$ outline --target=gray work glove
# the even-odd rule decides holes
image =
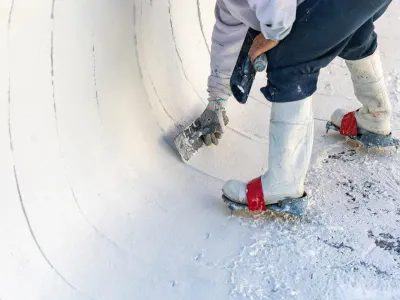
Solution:
[[[211,144],[218,145],[227,124],[228,124],[229,120],[227,116],[225,108],[226,100],[221,98],[214,100],[209,100],[209,103],[205,110],[199,118],[195,121],[197,126],[199,126],[201,131],[205,133],[201,136],[204,142],[209,147]]]

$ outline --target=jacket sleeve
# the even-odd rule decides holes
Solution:
[[[230,85],[230,78],[237,60],[241,48],[248,29],[248,27],[231,15],[222,0],[217,0],[215,8],[215,14],[216,22],[213,29],[211,51],[211,71],[208,80],[208,86],[209,100],[214,100],[219,98],[228,99],[231,94]]]
[[[277,40],[282,40],[289,34],[291,30],[296,17],[297,4],[297,0],[247,0],[252,10],[255,11],[258,21],[259,19],[261,31],[266,39]]]

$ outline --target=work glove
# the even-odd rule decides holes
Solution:
[[[226,125],[228,124],[229,120],[226,113],[225,107],[227,100],[222,98],[219,98],[214,100],[210,100],[205,110],[199,118],[195,122],[197,126],[199,126],[201,132],[203,132],[202,136],[201,136],[205,145],[210,146],[211,144],[218,145],[221,138],[225,130]]]

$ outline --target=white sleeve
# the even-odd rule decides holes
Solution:
[[[230,85],[230,78],[237,60],[240,51],[248,29],[248,27],[231,15],[222,0],[217,0],[215,8],[215,14],[216,22],[214,26],[212,35],[211,58],[211,73],[208,79],[208,86],[209,100],[214,100],[218,98],[228,99],[231,94]]]
[[[297,6],[298,4],[297,0],[247,0],[252,10],[255,11],[257,18],[260,23],[261,31],[266,39],[277,40],[282,40],[289,34],[291,30],[296,17]]]

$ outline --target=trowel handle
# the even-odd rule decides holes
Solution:
[[[256,71],[257,72],[261,72],[265,70],[267,65],[267,57],[265,53],[263,53],[256,58],[254,62],[254,68]]]

